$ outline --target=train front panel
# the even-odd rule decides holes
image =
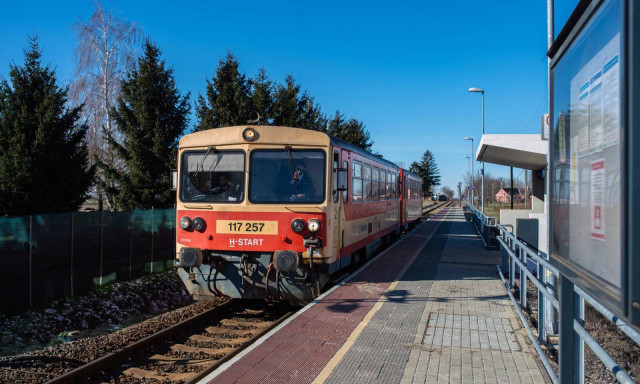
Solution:
[[[304,303],[312,300],[329,279],[329,264],[336,261],[336,248],[326,246],[334,243],[337,235],[337,224],[328,214],[332,204],[328,199],[332,170],[328,161],[328,136],[318,132],[290,128],[249,126],[214,129],[185,136],[180,144],[177,214],[177,261],[181,277],[195,299],[211,298],[217,295],[248,299],[275,297],[297,303]]]

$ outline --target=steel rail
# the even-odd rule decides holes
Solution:
[[[105,371],[151,346],[165,340],[170,336],[188,329],[198,323],[205,320],[220,310],[231,306],[236,301],[232,300],[210,309],[206,311],[146,337],[115,351],[109,353],[97,359],[65,373],[45,383],[46,384],[58,384],[65,383],[84,382],[87,378]]]
[[[249,340],[241,346],[232,351],[218,360],[211,366],[198,373],[183,384],[194,384],[198,382],[204,378],[209,374],[214,371],[226,362],[247,348],[258,340],[283,322],[295,313],[294,311],[289,312],[277,320],[272,324],[255,335]]]

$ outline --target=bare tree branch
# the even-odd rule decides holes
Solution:
[[[106,11],[100,2],[96,0],[96,10],[88,21],[79,20],[72,26],[78,37],[78,44],[74,51],[76,63],[76,79],[70,88],[70,100],[76,104],[83,104],[82,114],[90,128],[86,138],[92,162],[96,159],[103,163],[115,166],[116,156],[112,153],[105,140],[105,134],[110,133],[116,140],[120,140],[109,113],[115,104],[120,91],[121,82],[133,67],[143,39],[143,33],[137,24],[120,17],[112,11]],[[105,175],[98,173],[98,185],[108,184]],[[99,186],[95,192],[97,198],[102,202],[102,192]]]

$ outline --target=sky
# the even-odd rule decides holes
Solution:
[[[471,86],[485,89],[485,133],[540,133],[541,115],[547,111],[546,1],[433,1],[309,1],[194,1],[182,3],[162,0],[152,1],[104,0],[104,7],[139,25],[147,36],[159,46],[168,66],[172,67],[177,84],[183,93],[190,92],[193,100],[205,91],[206,79],[211,79],[220,58],[231,52],[238,58],[241,71],[252,78],[263,66],[273,81],[282,82],[289,73],[305,88],[328,115],[337,110],[364,123],[374,142],[373,151],[407,167],[427,150],[432,151],[441,175],[441,185],[456,189],[470,165],[464,155],[471,155],[471,144],[464,137],[473,137],[476,148],[482,134],[482,106],[480,94],[467,92]],[[8,79],[10,63],[22,65],[28,36],[38,34],[44,62],[56,68],[59,81],[66,85],[74,80],[76,35],[72,27],[75,22],[89,19],[96,8],[93,0],[56,2],[46,1],[0,2],[0,77]],[[557,0],[556,18],[565,21],[577,0]],[[486,173],[507,179],[508,167],[486,164]],[[513,174],[522,178],[520,169]],[[195,113],[189,124],[195,125]]]

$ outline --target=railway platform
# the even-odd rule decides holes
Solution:
[[[251,347],[207,376],[201,383],[497,383],[544,383],[550,381],[526,333],[497,273],[496,265],[500,263],[500,254],[496,251],[485,250],[471,223],[465,221],[461,208],[446,208],[364,266],[357,275],[333,288],[268,334]]]

